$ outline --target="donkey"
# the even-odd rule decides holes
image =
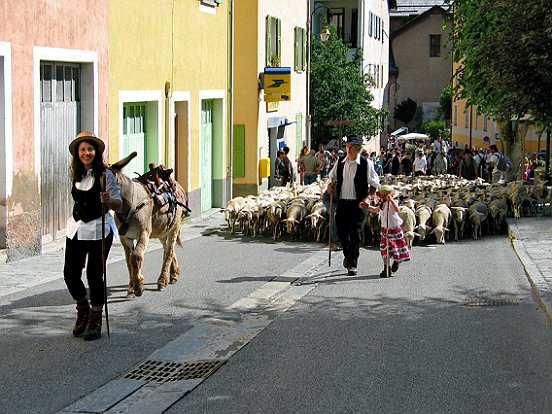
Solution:
[[[141,183],[123,174],[122,170],[138,153],[133,152],[126,157],[111,165],[110,168],[115,175],[119,186],[123,203],[122,212],[115,213],[115,220],[124,251],[129,274],[129,280],[128,297],[141,296],[144,289],[144,278],[141,272],[143,265],[145,251],[150,238],[158,238],[161,242],[164,250],[162,267],[157,282],[157,290],[163,290],[167,285],[176,283],[180,274],[180,270],[174,248],[175,244],[182,246],[182,242],[180,238],[180,230],[183,211],[183,207],[179,204],[170,209],[168,203],[161,207],[152,199],[142,208],[136,210],[137,204],[147,199],[150,194]],[[176,183],[179,200],[183,205],[187,205],[186,193],[178,183]]]

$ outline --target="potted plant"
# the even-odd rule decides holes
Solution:
[[[274,55],[271,55],[270,63],[271,67],[280,67],[280,57],[276,54],[272,54]]]

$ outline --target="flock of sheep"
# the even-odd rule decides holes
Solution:
[[[551,215],[552,189],[543,182],[533,183],[518,181],[508,183],[488,184],[481,179],[469,180],[446,174],[437,176],[408,177],[387,175],[380,177],[381,184],[392,185],[399,193],[397,197],[406,241],[410,247],[416,242],[434,242],[441,244],[450,239],[457,241],[467,234],[476,239],[483,234],[496,234],[506,229],[505,217],[520,217],[538,215]],[[239,233],[255,236],[270,232],[274,240],[279,239],[285,230],[292,241],[299,239],[319,242],[326,241],[329,221],[328,211],[322,200],[327,181],[319,181],[307,186],[277,187],[261,192],[258,196],[236,197],[229,201],[223,210],[231,234]],[[379,245],[380,222],[377,214],[368,214],[365,224],[364,244]]]

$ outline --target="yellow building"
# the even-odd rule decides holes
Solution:
[[[229,110],[230,104],[231,13],[229,13],[230,1],[212,0],[186,1],[160,0],[153,2],[146,0],[119,0],[109,2],[109,158],[112,163],[136,149],[138,156],[124,171],[130,176],[147,171],[149,163],[161,164],[174,169],[176,178],[188,193],[192,216],[196,216],[214,207],[220,207],[230,198],[231,188],[230,164],[231,158]]]
[[[306,140],[304,132],[306,119],[306,40],[307,2],[298,2],[294,0],[260,0],[235,2],[234,48],[234,97],[233,120],[234,128],[233,151],[233,195],[255,194],[273,184],[270,177],[274,177],[274,162],[277,150],[285,146],[290,148],[289,158],[293,161]],[[264,82],[265,67],[289,68],[290,75],[273,82]],[[266,92],[273,85],[278,85],[281,80],[283,86],[290,86],[290,94],[283,94],[278,98]],[[271,166],[269,174],[265,165],[269,162]],[[267,102],[272,99],[281,99],[281,101]]]
[[[466,106],[466,100],[461,100],[453,101],[452,106],[452,145],[463,148],[466,145],[472,148],[486,148],[490,145],[495,144],[501,152],[504,150],[501,141],[501,132],[496,122],[496,120],[486,113],[480,112],[477,106]],[[544,149],[546,139],[542,132],[530,127],[527,133],[524,144],[524,153],[535,152]],[[454,63],[454,72],[458,68],[458,63]],[[452,80],[456,83],[456,77]]]

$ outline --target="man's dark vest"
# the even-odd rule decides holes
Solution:
[[[360,164],[357,165],[356,174],[354,178],[354,182],[356,197],[358,202],[362,201],[368,194],[368,182],[367,175],[368,163],[366,159],[361,156],[360,159]],[[337,171],[336,194],[338,200],[340,197],[341,189],[343,181],[343,174],[345,162],[341,162],[346,158],[342,157],[338,159]]]
[[[81,220],[86,223],[102,216],[102,207],[100,197],[101,188],[99,179],[95,177],[94,184],[90,190],[86,191],[82,191],[77,189],[74,181],[71,193],[75,202],[73,210],[73,218],[77,221]]]

